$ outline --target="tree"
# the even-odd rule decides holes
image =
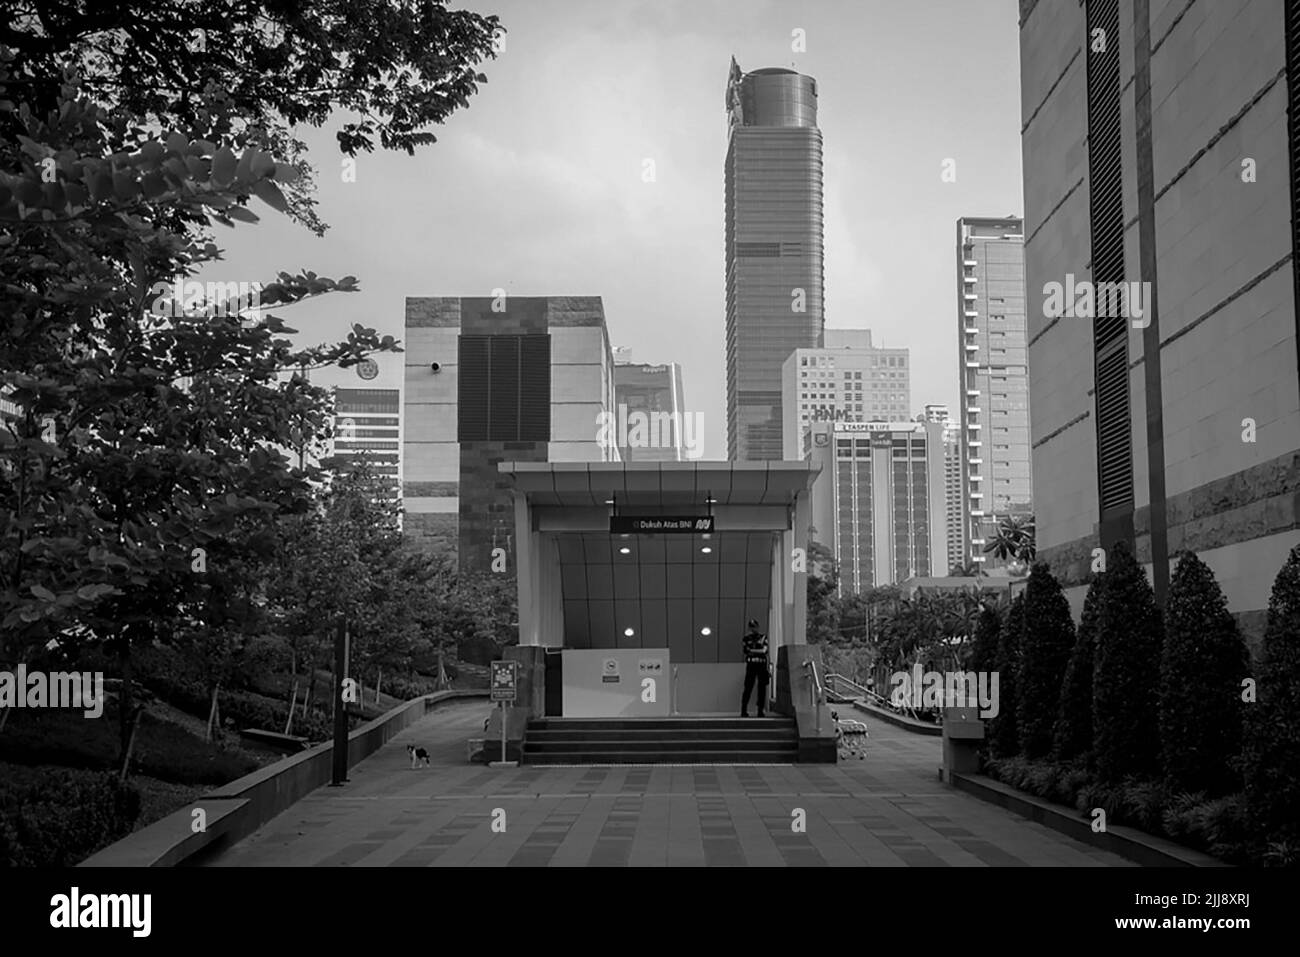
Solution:
[[[184,0],[114,0],[88,5],[49,0],[34,0],[0,28],[0,44],[9,50],[14,84],[35,116],[45,116],[59,109],[63,71],[76,71],[90,100],[137,117],[143,126],[166,130],[206,128],[210,117],[209,93],[220,92],[222,116],[230,119],[236,148],[270,150],[300,174],[290,189],[287,211],[319,233],[326,227],[314,216],[313,177],[293,128],[300,123],[319,127],[341,111],[351,117],[336,134],[341,151],[351,157],[381,147],[408,152],[437,140],[428,128],[441,123],[487,81],[477,64],[495,54],[495,37],[502,31],[497,18],[446,9],[443,0],[417,4],[390,0],[301,0],[295,3],[218,3],[197,6]],[[25,132],[0,118],[1,140]]]
[[[1093,722],[1096,768],[1103,781],[1116,782],[1131,774],[1149,776],[1158,769],[1159,737],[1157,707],[1163,627],[1150,584],[1126,542],[1120,540],[1109,551],[1106,578],[1097,617],[1097,647],[1094,674]]]
[[[1101,592],[1104,586],[1104,574],[1092,577],[1086,594],[1074,645],[1065,672],[1056,723],[1053,732],[1053,756],[1059,760],[1068,761],[1090,754],[1093,746],[1093,677],[1096,648],[1097,617]]]
[[[1300,806],[1300,544],[1292,549],[1272,588],[1257,674],[1257,702],[1249,706],[1244,768],[1247,805],[1256,830],[1272,842],[1286,844],[1293,853],[1300,844],[1300,821],[1295,810]]]
[[[807,608],[806,621],[807,640],[813,643],[838,639],[838,626],[836,600],[839,584],[838,564],[829,548],[819,542],[809,541],[807,558]]]
[[[1193,553],[1185,552],[1179,559],[1172,577],[1165,615],[1165,638],[1162,652],[1159,715],[1162,767],[1170,786],[1188,792],[1205,791],[1215,796],[1235,790],[1240,781],[1230,765],[1240,754],[1243,714],[1241,696],[1243,679],[1248,673],[1248,652],[1212,570]]]
[[[1053,726],[1058,713],[1063,679],[1076,637],[1069,604],[1046,562],[1033,565],[1024,594],[1024,626],[1020,670],[1017,682],[1017,723],[1021,750],[1027,758],[1043,758],[1051,751]]]
[[[1022,591],[1011,603],[999,637],[997,659],[997,671],[999,676],[998,715],[992,719],[991,736],[991,750],[996,757],[1011,757],[1020,753],[1020,742],[1018,722],[1019,691],[1018,686],[1024,625],[1024,608],[1025,596]]]

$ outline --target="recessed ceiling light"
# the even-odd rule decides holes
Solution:
[[[625,546],[619,549],[620,553],[625,555],[630,553],[630,548]]]
[[[634,630],[630,627],[625,629],[624,635],[631,638],[634,634]]]
[[[712,552],[711,547],[706,546],[701,548],[701,552],[707,554]]]
[[[705,636],[709,636],[711,634],[711,630],[708,626],[701,628],[701,635]]]

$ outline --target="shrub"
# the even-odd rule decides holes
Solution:
[[[1052,747],[1052,731],[1059,708],[1065,670],[1075,642],[1075,631],[1069,605],[1056,579],[1052,576],[1048,564],[1039,562],[1034,565],[1024,592],[1023,624],[1020,669],[1016,684],[1017,698],[1017,723],[1020,747],[1027,758],[1047,757]]]
[[[1157,707],[1162,628],[1151,587],[1126,542],[1121,540],[1111,547],[1097,619],[1097,644],[1094,677],[1093,717],[1094,747],[1097,771],[1103,781],[1117,782],[1129,774],[1152,774],[1156,769],[1159,750]]]
[[[1282,845],[1294,862],[1296,849],[1300,846],[1300,716],[1300,544],[1293,549],[1273,585],[1268,608],[1266,627],[1257,674],[1257,702],[1249,707],[1245,754],[1245,785],[1249,812],[1256,832],[1269,843]]]
[[[70,769],[29,769],[6,766],[0,778],[0,866],[21,867],[61,867],[75,865],[98,850],[129,834],[139,813],[140,794],[132,785],[119,783],[114,774]]]
[[[992,719],[991,738],[991,748],[994,754],[1000,757],[1014,756],[1020,753],[1017,720],[1018,700],[1018,680],[1023,620],[1024,596],[1022,591],[1012,602],[999,637],[996,669],[999,675],[999,708],[997,716]]]
[[[1096,617],[1103,580],[1102,576],[1094,576],[1089,584],[1074,645],[1064,675],[1059,709],[1053,732],[1053,754],[1056,759],[1065,761],[1090,756],[1093,742],[1092,712],[1093,706],[1093,674],[1096,645]]]
[[[1187,552],[1180,557],[1172,577],[1165,615],[1165,639],[1162,656],[1159,713],[1162,769],[1171,788],[1184,791],[1205,791],[1217,797],[1240,787],[1230,763],[1240,751],[1242,719],[1241,682],[1248,670],[1248,652],[1212,571],[1195,555]]]
[[[994,605],[985,604],[981,609],[977,619],[969,665],[970,670],[987,673],[997,670],[997,654],[999,637],[1002,625],[1001,615]]]

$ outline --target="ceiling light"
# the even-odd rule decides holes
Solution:
[[[701,552],[707,554],[711,553],[712,551],[711,547],[706,546],[701,548]]]
[[[711,634],[711,630],[708,626],[701,628],[701,635],[705,636],[709,636]]]
[[[620,553],[625,555],[630,553],[630,548],[624,546],[619,549]]]
[[[632,637],[634,635],[634,631],[630,626],[624,630],[624,635],[628,637]]]

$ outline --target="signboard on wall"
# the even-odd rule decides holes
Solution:
[[[641,534],[684,533],[691,534],[712,533],[714,529],[714,518],[710,515],[674,516],[645,516],[618,515],[610,517],[610,534]]]

